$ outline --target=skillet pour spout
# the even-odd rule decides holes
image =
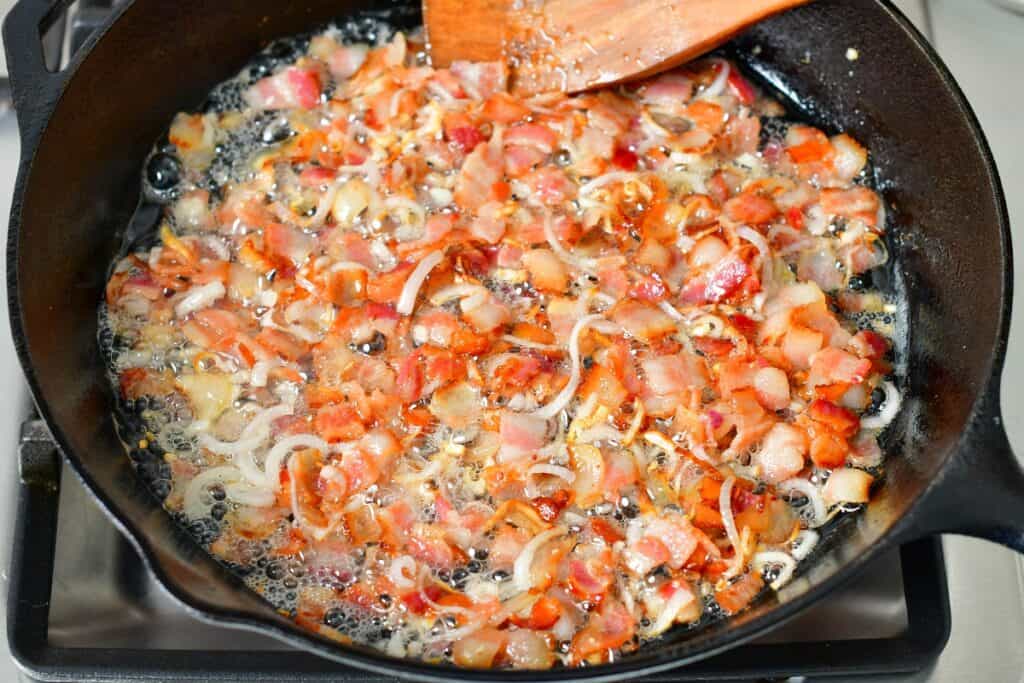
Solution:
[[[141,163],[176,111],[198,106],[212,86],[232,75],[273,38],[304,32],[339,17],[385,11],[402,27],[419,23],[416,3],[320,0],[284,4],[275,0],[199,0],[187,3],[141,0],[124,3],[60,73],[46,71],[39,38],[69,2],[19,0],[4,22],[4,40],[23,146],[8,235],[8,300],[15,345],[37,408],[68,463],[138,551],[158,580],[198,619],[262,632],[343,664],[419,680],[620,680],[694,662],[762,634],[822,597],[894,544],[936,532],[967,533],[1024,551],[1024,475],[1008,444],[998,408],[998,387],[1009,324],[1012,272],[1009,225],[1002,191],[988,146],[964,96],[933,50],[887,0],[821,0],[756,26],[727,46],[749,75],[790,105],[795,114],[828,131],[845,130],[871,150],[873,181],[888,202],[891,266],[874,281],[898,302],[896,376],[904,398],[901,413],[885,434],[886,474],[869,507],[834,524],[792,582],[738,615],[693,631],[676,630],[611,664],[552,672],[474,671],[391,658],[362,646],[340,644],[295,626],[210,557],[165,511],[135,475],[111,420],[112,398],[97,340],[97,312],[110,264],[138,202]],[[849,46],[861,54],[855,63],[844,58]]]

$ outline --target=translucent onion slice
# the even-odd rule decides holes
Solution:
[[[210,505],[204,503],[201,497],[210,487],[216,484],[223,485],[239,481],[243,476],[236,466],[224,465],[206,470],[200,473],[191,480],[186,488],[183,500],[183,512],[191,519],[197,519],[206,516],[209,512]]]
[[[653,624],[644,632],[644,636],[650,638],[656,637],[669,629],[675,622],[680,612],[691,603],[693,602],[695,598],[692,592],[684,587],[679,587],[672,595],[672,597],[665,603]]]
[[[737,557],[742,556],[742,548],[740,536],[736,527],[732,509],[731,496],[732,491],[735,481],[735,477],[729,476],[721,486],[719,498],[719,505],[724,527],[730,542],[733,547]]]
[[[318,450],[323,454],[328,453],[328,443],[321,438],[312,434],[297,434],[285,438],[275,444],[266,457],[263,476],[265,486],[269,489],[276,492],[280,487],[280,468],[287,457],[297,448],[309,448]]]
[[[759,572],[763,572],[766,567],[779,567],[779,573],[777,577],[769,583],[769,586],[776,591],[791,580],[797,566],[797,560],[787,553],[779,551],[764,551],[755,554],[752,563],[753,567]]]
[[[771,289],[773,280],[773,272],[774,260],[769,246],[763,235],[748,226],[739,226],[735,231],[737,236],[751,243],[757,248],[762,260],[762,270],[761,279],[762,290],[767,291]]]
[[[294,460],[289,460],[288,465],[290,487],[289,491],[290,495],[291,509],[295,523],[301,528],[310,532],[317,540],[321,540],[329,534],[332,529],[332,524],[325,527],[312,524],[305,517],[298,502],[299,498],[297,488],[297,477],[292,467]]]
[[[571,368],[569,381],[556,398],[546,405],[533,412],[533,416],[543,419],[550,419],[556,416],[568,405],[575,395],[581,380],[580,337],[585,329],[596,322],[606,320],[601,314],[593,314],[581,318],[574,326],[570,334],[569,349]]]
[[[820,534],[816,531],[807,529],[808,530],[801,530],[791,544],[790,554],[798,561],[805,559],[813,550],[816,546],[820,538]]]
[[[399,314],[407,316],[413,312],[417,299],[419,291],[431,272],[444,258],[443,252],[439,250],[430,253],[421,261],[412,272],[404,285],[395,309]]]
[[[534,498],[538,496],[539,492],[533,480],[534,475],[547,475],[557,477],[562,479],[570,485],[574,482],[576,475],[573,471],[563,466],[553,465],[549,463],[537,463],[529,467],[526,473],[527,484],[524,488],[524,493],[530,498]]]
[[[525,546],[514,562],[513,569],[513,581],[517,589],[521,591],[529,591],[533,586],[534,581],[532,567],[537,551],[546,543],[565,534],[567,530],[562,527],[554,527],[534,536]]]
[[[866,416],[861,418],[861,427],[867,429],[884,429],[894,420],[900,409],[902,401],[900,393],[892,381],[886,381],[882,383],[882,387],[885,393],[885,399],[877,415]]]
[[[782,493],[791,493],[795,492],[803,495],[808,498],[811,514],[805,518],[810,528],[816,528],[824,524],[827,520],[827,508],[818,488],[806,479],[792,478],[779,484],[777,488]]]
[[[194,312],[208,307],[225,296],[226,290],[222,282],[215,280],[204,285],[193,287],[186,296],[175,305],[175,313],[180,319]]]
[[[577,257],[568,251],[561,243],[558,237],[554,232],[553,222],[549,213],[544,222],[544,232],[546,240],[554,253],[567,264],[579,270],[592,274],[596,272],[597,265],[595,259]]]
[[[717,59],[713,61],[719,65],[719,71],[716,77],[712,83],[694,99],[697,100],[705,100],[719,96],[725,89],[731,70],[729,63],[725,60]]]
[[[417,573],[417,568],[415,560],[411,556],[403,555],[393,559],[388,571],[388,577],[394,585],[400,588],[410,588],[414,586],[415,582],[414,578]]]

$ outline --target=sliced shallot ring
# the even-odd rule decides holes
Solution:
[[[402,290],[396,306],[396,311],[401,315],[409,316],[414,310],[419,291],[431,272],[444,259],[444,253],[439,250],[430,253],[419,262],[405,283]]]
[[[828,511],[819,489],[806,479],[794,478],[780,483],[777,487],[778,492],[787,493],[797,492],[807,497],[813,513],[813,517],[807,521],[810,528],[816,528],[824,524],[828,518]]]
[[[777,566],[781,568],[777,577],[768,584],[774,591],[779,589],[791,580],[795,571],[798,562],[789,554],[781,551],[764,551],[755,554],[752,561],[753,568],[762,573],[766,566]]]
[[[549,403],[533,412],[532,416],[544,419],[550,419],[556,416],[570,403],[576,392],[581,381],[580,342],[580,336],[585,329],[592,324],[605,318],[599,314],[591,314],[580,319],[574,326],[570,335],[569,350],[571,368],[569,381],[558,395]]]
[[[885,393],[885,398],[879,411],[876,415],[872,415],[861,417],[860,426],[865,429],[883,429],[889,425],[896,417],[901,407],[902,399],[899,391],[893,382],[887,380],[882,383],[882,387]]]
[[[536,535],[526,544],[514,562],[513,569],[513,581],[517,589],[524,592],[530,590],[533,586],[532,566],[537,552],[544,544],[567,533],[567,529],[563,527],[554,527]]]

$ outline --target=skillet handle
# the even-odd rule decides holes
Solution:
[[[33,150],[62,92],[67,79],[65,74],[57,70],[59,54],[52,64],[47,64],[47,56],[44,51],[43,38],[61,17],[70,2],[66,0],[19,0],[8,14],[3,23],[3,37],[13,102],[17,115],[23,150]]]
[[[960,443],[960,450],[924,495],[924,499],[915,514],[906,538],[914,538],[937,533],[957,533],[994,541],[1024,554],[1024,470],[1011,448],[1003,423],[999,402],[999,380],[997,376],[991,383]]]

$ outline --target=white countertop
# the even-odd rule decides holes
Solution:
[[[1024,108],[1021,68],[1024,64],[1024,18],[978,0],[897,0],[897,4],[930,36],[974,106],[992,146],[1007,195],[1015,237],[1015,260],[1024,264],[1024,128],[1020,113]],[[1008,550],[974,539],[947,537],[945,543],[953,618],[951,639],[934,669],[903,680],[961,683],[965,681],[1024,682],[1024,565]],[[0,385],[6,388],[7,401],[0,413],[0,438],[13,453],[20,422],[27,411],[27,394],[10,389],[23,384],[11,341],[6,312],[0,309]],[[1011,333],[1002,394],[1005,422],[1017,454],[1024,454],[1024,327],[1018,323]],[[6,598],[7,567],[15,500],[16,459],[0,458],[0,559],[0,603]],[[0,117],[0,216],[8,214],[18,149],[13,117]],[[6,639],[0,638],[0,681],[16,680],[16,670],[7,652]],[[1019,271],[1015,291],[1015,320],[1020,321],[1024,305],[1023,276]],[[0,12],[13,2],[0,0]],[[6,265],[0,258],[0,276]]]

